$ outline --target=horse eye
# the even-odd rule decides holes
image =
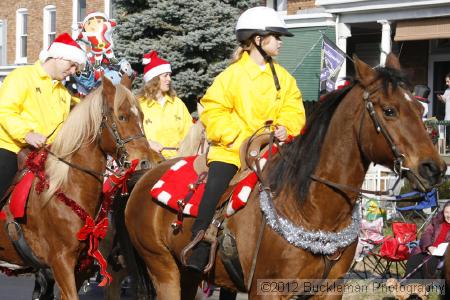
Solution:
[[[124,115],[119,115],[118,119],[120,120],[118,121],[126,121],[127,119],[128,118]]]
[[[384,107],[383,110],[384,115],[388,117],[395,117],[396,115],[396,110],[394,108],[390,107]]]

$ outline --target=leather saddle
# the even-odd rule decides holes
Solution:
[[[186,265],[187,257],[187,253],[192,250],[194,246],[202,240],[208,241],[211,245],[209,261],[203,273],[209,272],[212,268],[215,260],[216,251],[218,246],[218,242],[217,238],[219,234],[223,229],[222,225],[225,219],[224,210],[225,205],[236,184],[240,182],[244,178],[257,169],[257,164],[262,154],[268,150],[268,145],[272,136],[270,133],[263,133],[263,134],[246,139],[243,143],[240,149],[241,170],[233,177],[227,190],[221,198],[216,208],[216,211],[212,222],[206,231],[201,230],[193,240],[185,247],[180,255],[180,258],[183,264]],[[208,171],[207,160],[206,153],[196,158],[194,162],[194,169],[198,175]],[[232,255],[232,261],[236,262],[236,253]]]
[[[240,156],[241,168],[232,179],[229,186],[233,186],[239,182],[249,174],[256,170],[256,164],[260,157],[262,153],[266,152],[271,137],[269,133],[263,133],[263,134],[244,140],[240,149]],[[194,168],[197,174],[199,175],[206,172],[207,173],[209,168],[207,165],[207,153],[197,156],[194,162]]]

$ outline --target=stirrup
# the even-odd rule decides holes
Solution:
[[[216,252],[218,246],[218,242],[216,238],[212,243],[210,248],[209,259],[208,263],[205,267],[203,271],[203,273],[207,273],[211,270],[214,265],[215,260]]]
[[[186,266],[187,264],[187,259],[186,257],[188,252],[192,250],[203,238],[205,234],[205,230],[199,230],[197,233],[197,234],[193,240],[184,247],[180,254],[180,259],[183,265]]]

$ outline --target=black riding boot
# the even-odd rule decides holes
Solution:
[[[221,197],[226,190],[231,180],[237,171],[237,167],[234,165],[222,162],[217,162],[215,161],[210,163],[208,173],[208,178],[202,200],[199,206],[198,215],[192,227],[192,240],[203,237],[198,237],[199,233],[206,231],[213,218],[216,206]],[[210,249],[211,245],[207,242],[201,240],[193,249],[191,255],[187,261],[187,267],[192,270],[202,272],[208,263]]]
[[[201,241],[194,247],[190,256],[187,263],[186,267],[191,270],[196,272],[203,273],[203,271],[208,263],[209,258],[209,254],[211,246],[208,242],[202,241]]]

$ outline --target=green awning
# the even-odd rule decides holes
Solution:
[[[292,28],[288,30],[296,36],[283,38],[283,45],[278,60],[296,79],[298,86],[302,93],[303,97],[303,101],[317,101],[319,97],[320,60],[322,40],[322,33],[326,35],[330,40],[335,41],[335,27],[308,27],[306,28]]]

